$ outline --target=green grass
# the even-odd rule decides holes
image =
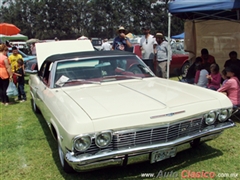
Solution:
[[[0,162],[1,166],[0,171],[0,180],[65,180],[79,179],[88,180],[95,179],[99,180],[114,179],[155,179],[153,178],[145,178],[141,177],[141,173],[154,173],[155,177],[161,169],[164,172],[175,172],[179,176],[175,179],[181,179],[181,172],[184,170],[195,172],[203,171],[219,173],[238,173],[238,178],[230,178],[233,179],[240,179],[240,144],[239,140],[240,134],[240,121],[234,120],[238,126],[227,130],[217,139],[203,144],[198,149],[190,149],[177,154],[175,158],[168,159],[158,163],[152,164],[146,162],[130,165],[126,167],[119,167],[109,168],[83,173],[66,174],[61,168],[58,156],[57,145],[52,136],[45,121],[41,115],[35,115],[32,110],[30,101],[29,88],[27,84],[25,87],[26,88],[28,100],[22,103],[15,103],[5,107],[1,105],[0,109],[1,117],[0,153],[1,151]],[[214,178],[217,179],[231,179],[229,178]],[[163,178],[166,179],[172,179],[174,178]]]

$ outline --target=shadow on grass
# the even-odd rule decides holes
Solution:
[[[96,177],[103,177],[102,179],[134,179],[140,179],[141,177],[141,173],[154,173],[155,175],[156,176],[160,170],[170,172],[170,171],[177,172],[180,170],[193,164],[200,161],[204,161],[212,158],[217,157],[222,155],[222,152],[207,145],[208,144],[203,144],[197,149],[189,149],[179,153],[173,158],[167,159],[163,161],[154,164],[150,164],[150,162],[148,161],[136,164],[132,164],[125,167],[117,167],[99,170],[95,171],[93,175],[89,174],[86,173],[86,179],[90,179]]]
[[[19,96],[10,96],[9,99],[9,101],[11,105],[12,107],[12,105],[16,105],[20,103],[20,101],[16,100],[18,97]]]
[[[28,84],[29,80],[30,79],[25,79],[24,82],[26,84]]]
[[[127,166],[123,167],[116,167],[106,168],[89,172],[78,173],[68,174],[64,172],[61,166],[58,154],[58,150],[57,143],[54,139],[46,122],[41,114],[36,114],[36,118],[37,117],[46,137],[48,144],[52,151],[52,157],[58,168],[60,173],[64,179],[68,180],[77,179],[81,179],[85,180],[94,179],[102,180],[109,179],[141,179],[141,173],[154,173],[156,176],[160,170],[170,172],[170,171],[177,172],[182,169],[198,162],[207,160],[216,157],[223,155],[221,151],[210,146],[204,143],[196,149],[189,149],[179,153],[173,158],[167,159],[163,161],[156,163],[152,164],[148,161],[135,164],[131,164]]]

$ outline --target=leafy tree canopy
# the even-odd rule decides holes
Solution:
[[[50,39],[57,37],[60,39],[75,39],[81,36],[109,38],[116,36],[116,31],[121,24],[123,26],[134,34],[142,34],[141,29],[142,25],[147,25],[151,27],[151,33],[161,32],[166,35],[168,30],[168,19],[167,0],[163,3],[156,3],[156,0],[75,0],[17,0],[19,1],[7,0],[7,6],[2,6],[0,14],[2,23],[3,22],[13,23],[21,29],[21,33],[28,36],[29,38]],[[183,21],[175,17],[172,17],[171,34],[173,35],[178,34],[183,32]]]

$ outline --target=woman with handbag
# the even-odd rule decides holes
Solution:
[[[2,103],[7,106],[9,103],[9,99],[6,93],[9,83],[9,78],[12,76],[11,67],[9,63],[9,61],[7,57],[8,47],[4,44],[0,44],[0,95]]]

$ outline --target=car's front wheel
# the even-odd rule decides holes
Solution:
[[[73,168],[67,163],[64,157],[64,154],[61,147],[59,143],[58,144],[58,149],[60,161],[61,165],[63,169],[66,173],[71,173],[75,172]]]

